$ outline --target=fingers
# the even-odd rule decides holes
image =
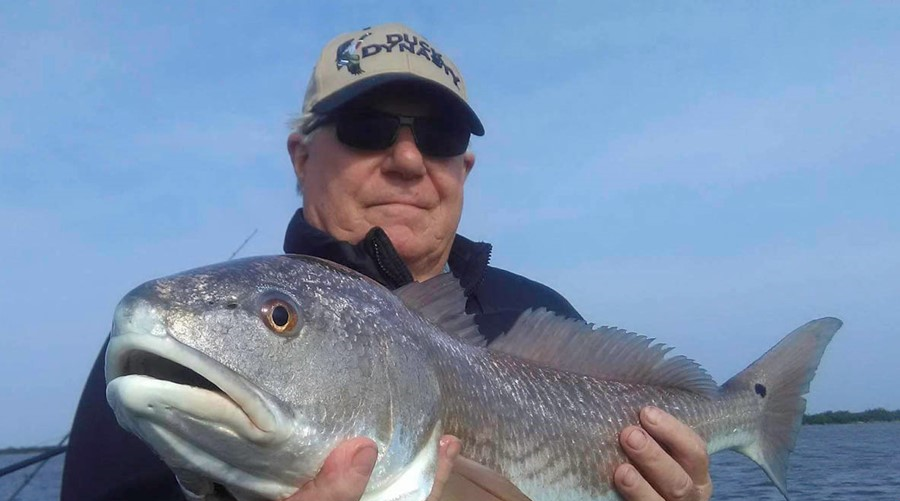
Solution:
[[[374,442],[363,437],[349,440],[339,445],[328,457],[316,477],[304,485],[285,501],[358,501],[365,489],[377,458],[377,452]],[[461,447],[459,440],[452,436],[446,435],[441,438],[434,485],[427,501],[438,501],[451,474],[454,461],[458,455]]]
[[[696,485],[700,483],[711,484],[709,473],[709,458],[704,440],[692,429],[666,412],[654,407],[645,407],[641,413],[641,424],[654,438],[658,443],[665,447],[671,456],[684,470]]]
[[[622,483],[621,495],[630,501],[680,500],[693,499],[687,497],[693,485],[690,478],[677,462],[664,451],[645,430],[635,425],[625,429],[620,435],[620,441],[624,450],[634,465],[621,465],[615,472],[615,480]]]
[[[435,480],[431,492],[426,501],[438,501],[441,497],[448,480],[451,474],[454,462],[460,451],[461,445],[458,439],[450,435],[446,435],[441,438],[440,443],[437,467],[435,475]]]
[[[625,429],[620,435],[621,446],[634,465],[623,464],[615,471],[614,480],[619,491],[629,501],[643,500],[704,501],[711,497],[712,486],[708,471],[708,457],[704,441],[690,428],[673,417],[653,407],[642,409],[640,417],[642,427],[632,426]]]
[[[361,437],[345,441],[330,453],[317,476],[305,484],[294,494],[285,501],[355,501],[359,500],[365,489],[377,458],[377,450],[373,441],[367,438]]]
[[[614,471],[614,482],[617,490],[626,501],[664,501],[664,499],[641,475],[632,464],[622,464]]]

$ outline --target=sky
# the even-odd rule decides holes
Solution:
[[[403,22],[422,34],[458,64],[487,135],[471,142],[478,161],[468,181],[460,234],[494,244],[492,264],[548,284],[562,294],[592,323],[622,327],[656,338],[701,363],[720,383],[746,366],[794,328],[816,317],[836,316],[846,322],[826,353],[808,397],[810,413],[834,409],[900,408],[900,201],[900,4],[889,2],[688,2],[473,2],[198,2],[5,2],[0,5],[0,429],[0,446],[53,444],[67,433],[87,374],[107,334],[117,300],[142,281],[226,259],[255,230],[240,256],[280,253],[285,224],[300,204],[286,150],[287,123],[298,112],[309,74],[323,44],[338,34],[385,22]]]

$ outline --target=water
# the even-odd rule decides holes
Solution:
[[[900,422],[812,426],[803,427],[795,450],[790,459],[790,469],[787,482],[792,501],[814,500],[819,501],[900,501]],[[731,451],[726,451],[711,457],[711,473],[714,485],[714,500],[784,501],[763,471],[747,458]]]
[[[900,501],[900,422],[818,426],[803,426],[798,442],[797,448],[791,458],[791,470],[788,477],[788,489],[793,501],[851,501],[855,500],[878,501]],[[712,457],[712,473],[715,489],[714,500],[783,501],[782,497],[761,470],[747,458],[731,452],[723,452]],[[17,497],[17,501],[44,501],[58,498],[64,457],[58,456],[49,461],[25,490]],[[36,466],[32,466],[0,479],[0,501],[6,501]],[[0,455],[0,467],[19,461],[29,455]]]
[[[18,501],[47,501],[59,498],[65,453],[49,459],[31,481],[19,494],[14,500]],[[38,463],[0,478],[0,501],[8,501],[12,495],[38,467]],[[0,468],[10,465],[33,456],[35,454],[0,454]]]

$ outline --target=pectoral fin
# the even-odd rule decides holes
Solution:
[[[481,464],[466,458],[459,456],[454,463],[452,474],[445,485],[441,501],[532,501],[523,493],[510,481],[495,471],[488,468]]]

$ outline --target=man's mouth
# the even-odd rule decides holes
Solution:
[[[415,201],[397,200],[390,200],[376,203],[369,206],[372,207],[390,207],[394,206],[405,207],[409,207],[424,210],[430,210],[432,207],[428,204],[420,203]]]

